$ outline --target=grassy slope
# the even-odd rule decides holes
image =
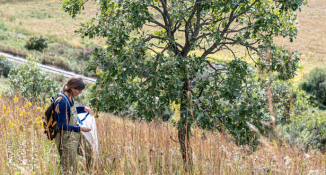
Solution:
[[[91,19],[91,17],[95,16],[96,12],[96,8],[91,8],[87,7],[95,5],[89,2],[86,6],[86,10],[76,17],[76,19],[72,19],[67,13],[60,9],[61,1],[26,1],[28,2],[20,1],[14,1],[13,3],[6,1],[1,0],[0,3],[0,14],[3,18],[4,24],[13,32],[21,33],[27,35],[31,35],[38,34],[36,35],[56,36],[60,39],[55,40],[60,43],[67,43],[78,48],[79,47],[87,47],[86,43],[81,41],[80,37],[74,34],[74,30],[78,29],[78,25],[87,21]]]
[[[77,49],[81,49],[97,45],[104,45],[103,40],[95,39],[91,40],[87,39],[83,41],[73,31],[79,28],[80,23],[85,22],[95,16],[97,9],[94,2],[87,3],[85,10],[73,20],[67,13],[60,9],[61,1],[50,1],[38,0],[34,1],[8,0],[0,0],[0,48],[4,47],[13,49],[17,52],[21,52],[26,55],[30,53],[23,48],[26,40],[31,36],[36,35],[46,35],[52,43],[42,56],[50,55],[48,63],[55,62],[62,62],[67,65],[65,58],[69,60],[70,66],[78,71],[82,72],[82,68],[78,70],[78,65],[80,65],[79,58],[75,53]],[[275,39],[276,43],[283,45],[293,50],[299,50],[303,55],[300,64],[305,68],[297,73],[299,76],[295,80],[299,80],[313,68],[318,66],[325,67],[324,61],[326,53],[323,48],[323,44],[326,40],[325,31],[326,26],[323,22],[326,18],[325,14],[326,0],[312,0],[303,8],[302,12],[298,12],[299,25],[299,33],[297,39],[291,44],[287,40],[280,38]],[[224,60],[232,54],[221,53],[210,56]],[[151,30],[150,26],[145,30]]]
[[[87,40],[82,41],[80,37],[74,33],[74,30],[78,29],[80,23],[83,23],[91,19],[94,15],[95,17],[96,9],[87,7],[76,19],[72,19],[67,13],[60,9],[61,1],[14,1],[8,1],[0,0],[0,49],[21,55],[31,55],[39,59],[44,64],[53,65],[56,67],[74,71],[78,73],[85,73],[86,62],[90,59],[85,57],[85,53],[89,55],[93,47],[101,43],[101,41],[87,39]],[[30,37],[35,35],[37,36],[41,35],[46,36],[49,40],[48,48],[41,52],[33,51],[29,51],[24,48],[25,43]],[[89,2],[87,6],[92,6],[95,4]]]
[[[179,150],[179,144],[174,141],[177,137],[177,133],[176,129],[167,123],[155,122],[151,123],[127,120],[107,114],[100,114],[101,117],[97,119],[97,126],[99,142],[99,160],[97,165],[92,168],[93,174],[186,174],[183,169],[181,156]],[[229,141],[227,136],[222,134],[207,132],[205,136],[202,136],[203,131],[195,127],[192,131],[191,144],[193,159],[192,174],[317,174],[320,172],[325,172],[325,157],[322,153],[309,150],[306,152],[295,147],[290,147],[284,144],[281,146],[275,142],[272,146],[269,142],[262,138],[264,147],[253,153],[249,154],[247,147],[240,147]],[[41,118],[43,111],[45,105],[33,104],[29,106],[19,98],[17,102],[3,96],[0,99],[0,133],[1,137],[0,142],[0,174],[61,174],[59,168],[59,158],[55,144],[47,139],[43,132]],[[79,169],[78,170],[79,174],[84,174],[85,161],[78,160]]]
[[[100,174],[116,173],[137,174],[183,174],[182,163],[178,149],[178,144],[172,141],[169,137],[177,138],[176,131],[168,125],[150,124],[136,122],[134,124],[127,120],[122,120],[111,116],[98,119],[100,155],[101,153],[100,164],[95,170]],[[291,174],[296,172],[302,174],[324,172],[325,157],[321,154],[310,152],[306,153],[286,146],[269,145],[255,153],[250,155],[243,148],[235,146],[232,142],[228,142],[219,134],[207,133],[208,140],[200,136],[203,131],[195,129],[192,143],[194,154],[194,174],[248,174],[254,172],[258,174]],[[36,110],[37,105],[33,104],[32,108],[26,109],[20,99],[16,105],[10,100],[3,97],[0,101],[0,107],[6,106],[6,111],[0,111],[0,133],[3,138],[0,143],[0,172],[11,174],[19,171],[27,174],[33,171],[54,174],[58,171],[56,148],[51,142],[47,141],[40,131],[32,131],[39,127],[39,118],[42,114]],[[13,0],[5,4],[0,0],[0,35],[9,36],[6,40],[0,40],[0,45],[4,45],[18,48],[22,47],[29,36],[42,34],[48,36],[55,43],[67,45],[71,47],[84,48],[91,45],[92,41],[88,40],[83,42],[72,32],[77,29],[80,21],[86,20],[95,15],[95,10],[86,7],[87,11],[74,21],[66,14],[58,8],[60,1],[36,1],[21,2]],[[325,38],[324,23],[325,3],[315,0],[311,0],[308,6],[304,7],[303,12],[299,13],[300,27],[298,38],[292,45],[281,39],[275,40],[287,47],[297,49],[305,55],[300,63],[305,68],[299,72],[298,80],[314,67],[319,66],[325,67],[323,45]],[[31,116],[23,113],[23,117],[19,116],[20,111],[31,112]],[[25,160],[35,160],[35,165]],[[5,25],[6,30],[1,29],[1,24]],[[10,112],[4,115],[9,108]],[[18,107],[17,113],[14,108]],[[220,58],[221,55],[214,55]],[[309,154],[314,156],[309,158]]]
[[[326,43],[326,25],[324,22],[326,19],[326,0],[310,0],[308,4],[303,7],[302,12],[298,12],[298,17],[299,23],[298,30],[299,28],[297,39],[292,43],[291,43],[284,39],[278,38],[275,40],[277,44],[280,44],[292,50],[296,50],[303,54],[303,55],[300,61],[300,65],[304,68],[303,70],[298,72],[298,77],[294,78],[297,80],[303,77],[308,73],[315,67],[326,67],[326,52],[324,46],[325,41]]]

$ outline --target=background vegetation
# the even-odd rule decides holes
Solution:
[[[266,123],[266,129],[276,130],[280,140],[271,140],[263,137],[259,140],[261,144],[256,152],[251,152],[247,146],[237,146],[233,143],[229,142],[230,136],[222,132],[208,132],[193,126],[192,141],[194,166],[192,167],[195,173],[203,174],[322,174],[325,170],[326,158],[324,154],[326,145],[325,113],[319,105],[316,94],[303,91],[300,84],[309,83],[310,71],[317,67],[325,67],[325,55],[323,47],[325,40],[324,22],[326,3],[315,0],[311,0],[298,15],[300,22],[298,38],[291,44],[280,38],[274,40],[290,49],[299,50],[302,54],[298,74],[293,81],[287,82],[278,81],[272,84],[273,99],[275,112],[278,118],[291,121],[290,125],[279,125],[276,129]],[[84,74],[85,64],[90,58],[90,51],[95,48],[104,44],[101,40],[82,40],[72,32],[79,28],[79,23],[84,22],[94,15],[97,7],[92,4],[74,20],[59,9],[60,1],[42,1],[0,0],[0,49],[23,56],[31,55],[41,62],[59,67],[70,66],[66,68]],[[172,123],[163,123],[159,121],[148,123],[137,121],[132,122],[126,118],[122,119],[107,113],[101,113],[97,123],[99,136],[100,160],[94,171],[100,174],[124,173],[129,174],[184,174],[178,144],[173,141],[177,139],[177,131],[171,127]],[[23,174],[41,173],[60,174],[57,151],[53,143],[48,141],[42,133],[41,119],[46,103],[35,102],[28,104],[29,100],[16,92],[13,96],[7,93],[10,89],[11,82],[3,71],[0,81],[0,168],[0,172],[11,174],[19,172]],[[26,50],[24,46],[30,37],[42,35],[49,38],[48,48],[40,52]],[[231,56],[228,52],[212,55],[217,62],[224,63],[229,62]],[[81,104],[89,103],[89,96],[87,92],[76,101]],[[1,68],[12,67],[11,63],[0,59]],[[178,120],[175,114],[170,121]],[[62,87],[58,79],[56,87]],[[80,165],[80,172],[84,171]]]

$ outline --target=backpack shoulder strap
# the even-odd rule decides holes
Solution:
[[[70,101],[66,95],[62,93],[60,93],[57,95],[64,97],[69,105],[70,108],[71,106],[71,105]]]
[[[53,106],[55,109],[55,111],[58,115],[60,112],[59,108],[60,104],[61,100],[62,102],[63,96],[59,94],[58,94],[57,95],[53,101]],[[56,101],[58,101],[58,103],[56,107],[55,106]]]

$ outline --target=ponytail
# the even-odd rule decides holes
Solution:
[[[67,87],[67,83],[65,83],[62,88],[61,91],[61,93],[66,92],[71,93],[72,90],[70,90],[72,89]]]
[[[64,84],[61,90],[61,93],[67,92],[70,93],[72,92],[72,88],[80,90],[83,90],[85,87],[86,86],[84,81],[82,77],[80,76],[74,76],[70,78],[69,79],[66,84]]]

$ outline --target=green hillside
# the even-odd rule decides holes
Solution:
[[[84,11],[73,20],[67,13],[60,9],[61,1],[51,1],[31,0],[27,1],[17,0],[0,0],[0,50],[21,55],[33,55],[39,59],[41,63],[52,65],[80,73],[86,73],[84,63],[88,61],[90,54],[95,47],[103,47],[105,43],[104,39],[99,38],[90,40],[90,39],[81,40],[80,36],[77,35],[73,32],[78,29],[81,23],[84,23],[96,15],[98,8],[94,1],[88,2]],[[297,73],[296,81],[306,74],[314,67],[325,67],[325,60],[326,52],[323,48],[323,43],[326,42],[325,31],[326,26],[323,22],[326,17],[324,9],[326,8],[326,0],[319,1],[315,0],[310,0],[308,5],[304,6],[302,12],[298,12],[299,28],[298,38],[292,43],[280,38],[276,39],[276,43],[281,44],[292,50],[297,50],[303,54],[300,62],[304,69]],[[49,39],[49,47],[42,52],[30,51],[24,48],[25,43],[30,37],[42,35]],[[231,57],[231,53],[224,52],[211,56],[214,57],[221,57],[224,59],[229,56]],[[149,26],[147,30],[152,30]]]

